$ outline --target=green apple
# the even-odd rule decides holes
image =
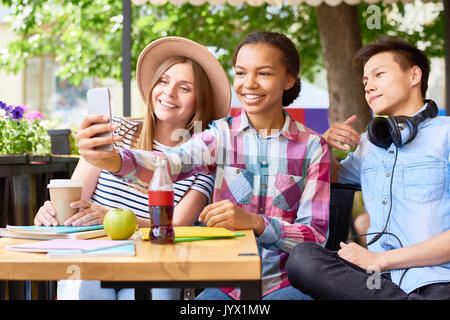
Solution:
[[[106,214],[103,221],[104,229],[107,235],[113,240],[123,240],[127,239],[133,235],[136,230],[137,226],[137,220],[136,216],[132,210],[126,209],[110,209]]]

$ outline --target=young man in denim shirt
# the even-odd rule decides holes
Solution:
[[[420,50],[401,40],[385,39],[367,45],[356,54],[355,61],[363,64],[364,70],[363,84],[367,101],[374,114],[391,116],[388,118],[377,118],[371,121],[366,132],[360,136],[351,126],[357,116],[351,117],[342,123],[334,123],[324,135],[330,147],[345,149],[352,145],[359,144],[358,148],[340,163],[332,158],[331,181],[361,185],[364,203],[370,216],[370,225],[367,236],[368,249],[355,243],[342,243],[339,252],[332,252],[314,243],[301,243],[293,249],[287,263],[288,276],[292,285],[315,299],[450,299],[450,117],[436,117],[437,108],[433,101],[425,100],[429,70],[429,60]]]

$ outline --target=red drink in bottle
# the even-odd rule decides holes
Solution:
[[[172,223],[174,207],[174,196],[173,185],[167,170],[166,165],[167,161],[160,158],[157,162],[153,177],[148,189],[149,211],[151,221],[151,225],[149,237],[151,242],[160,244],[173,243],[175,236]]]

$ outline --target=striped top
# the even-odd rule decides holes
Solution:
[[[102,170],[100,174],[96,188],[91,198],[91,202],[113,208],[127,208],[133,210],[138,217],[145,218],[149,218],[148,203],[148,195],[135,188],[134,188],[123,182],[106,170]],[[214,185],[214,181],[213,176],[199,174],[195,174],[183,180],[178,181],[173,184],[174,188],[174,201],[175,205],[179,202],[185,193],[190,189],[197,190],[206,196],[209,201]],[[133,135],[140,121],[114,117],[112,121],[119,125],[119,129],[114,133],[123,138],[115,146],[128,147],[135,142]],[[171,148],[154,141],[153,150],[160,152],[166,152]]]
[[[122,166],[117,175],[127,182],[146,186],[151,180],[156,157],[163,155],[168,159],[170,166],[169,170],[173,181],[183,179],[194,172],[215,173],[215,182],[213,200],[215,202],[227,199],[246,211],[259,214],[265,219],[265,231],[257,237],[257,244],[261,254],[262,266],[262,291],[264,295],[289,285],[285,265],[290,251],[298,242],[309,241],[324,244],[327,237],[330,195],[329,172],[330,163],[327,142],[316,133],[293,119],[284,110],[285,122],[281,130],[263,137],[253,128],[244,110],[239,116],[228,117],[212,122],[209,128],[201,133],[194,135],[189,141],[164,153],[119,149],[122,157]],[[241,292],[233,288],[221,289],[234,298],[239,298]]]

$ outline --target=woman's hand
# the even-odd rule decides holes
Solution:
[[[199,217],[199,222],[204,221],[208,227],[222,227],[232,229],[252,229],[259,235],[263,233],[265,228],[264,220],[262,216],[252,213],[246,211],[236,205],[229,200],[224,200],[209,205],[204,208]]]
[[[54,226],[58,226],[58,222],[55,217],[56,213],[55,209],[50,201],[45,201],[43,205],[39,209],[34,219],[34,222],[35,226],[48,226],[46,227]]]
[[[84,200],[79,200],[74,202],[69,205],[73,208],[79,208],[79,212],[74,215],[65,221],[64,224],[66,226],[74,225],[72,226],[86,226],[103,224],[103,220],[106,213],[112,208],[91,203]]]
[[[326,140],[329,146],[337,149],[342,150],[349,151],[351,146],[352,147],[359,145],[361,137],[360,133],[351,126],[356,120],[358,116],[354,115],[343,122],[336,122],[332,124],[328,130],[324,133],[322,137]]]
[[[107,137],[96,137],[94,136],[100,133],[111,132],[117,129],[117,124],[110,124],[108,116],[98,115],[87,115],[80,126],[80,129],[76,135],[76,138],[80,153],[89,163],[112,172],[117,172],[120,168],[120,160],[119,152],[116,148],[111,151],[105,151],[95,150],[94,148],[101,145],[110,144],[120,140],[120,137],[116,135],[112,135]]]

